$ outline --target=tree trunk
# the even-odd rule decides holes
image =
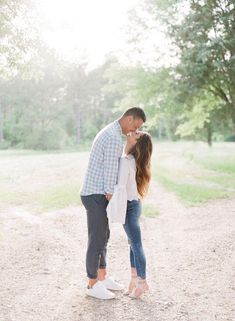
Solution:
[[[207,124],[207,142],[210,147],[212,146],[212,131],[211,124]]]
[[[158,139],[161,140],[162,138],[162,123],[161,118],[159,122],[158,133]]]
[[[0,104],[0,142],[1,144],[4,140],[3,127],[3,113],[1,103]]]
[[[81,142],[81,115],[80,110],[78,106],[76,106],[75,111],[76,127],[76,132],[77,144],[79,145]]]
[[[235,116],[232,120],[232,124],[233,128],[232,127],[233,133],[232,131],[233,141],[235,141]]]
[[[232,119],[233,131],[232,135],[233,133],[233,137],[235,140],[235,95],[233,95],[231,96],[232,100],[232,107],[231,105],[232,109]]]

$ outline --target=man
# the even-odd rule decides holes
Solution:
[[[90,155],[88,166],[82,188],[80,193],[82,202],[87,211],[88,239],[88,244],[86,258],[86,265],[87,275],[89,280],[86,294],[99,299],[112,299],[116,296],[109,290],[121,290],[122,286],[106,275],[106,259],[107,245],[110,233],[106,210],[109,200],[111,199],[115,184],[117,183],[119,160],[123,153],[122,134],[126,135],[130,132],[134,132],[141,127],[146,120],[146,117],[143,110],[137,106],[129,109],[117,120],[103,128],[96,136],[93,143]]]

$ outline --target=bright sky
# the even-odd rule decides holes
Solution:
[[[137,5],[142,0],[82,0],[43,0],[39,2],[43,21],[42,32],[43,37],[47,44],[54,48],[64,57],[71,60],[84,56],[88,57],[91,66],[94,67],[102,63],[106,54],[110,52],[120,53],[125,55],[125,50],[128,50],[125,42],[127,29],[128,17],[128,11]],[[144,59],[152,59],[147,56],[152,54],[152,44],[150,40]],[[158,35],[154,40],[163,44],[163,40],[162,35]]]

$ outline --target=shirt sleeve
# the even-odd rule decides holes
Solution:
[[[119,159],[120,159],[122,147],[121,148],[120,144],[115,137],[110,137],[108,141],[106,142],[104,150],[104,189],[105,193],[113,193],[115,184],[117,183],[118,175]]]
[[[118,177],[118,185],[124,185],[126,187],[129,174],[130,168],[130,162],[127,158],[123,157],[120,161]]]

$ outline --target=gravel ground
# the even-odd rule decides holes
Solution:
[[[219,200],[195,207],[186,208],[172,195],[156,184],[151,200],[160,212],[159,216],[152,218],[142,217],[141,222],[144,247],[146,252],[148,277],[150,292],[140,300],[130,299],[119,292],[113,301],[101,301],[85,296],[86,277],[85,272],[85,257],[87,237],[85,210],[81,207],[70,207],[60,211],[39,213],[20,207],[1,209],[0,221],[0,321],[95,321],[99,320],[172,321],[235,321],[235,199]],[[112,225],[109,246],[108,263],[110,274],[123,283],[127,285],[129,274],[129,252],[126,238],[121,226]]]

